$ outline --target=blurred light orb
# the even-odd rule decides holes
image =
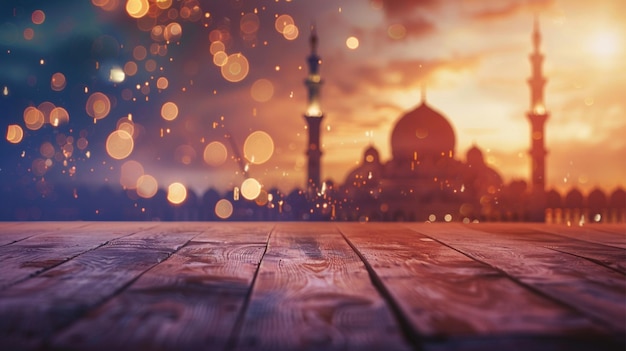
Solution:
[[[259,19],[257,15],[253,13],[248,13],[243,16],[242,17],[240,21],[240,28],[241,32],[247,35],[251,35],[256,33],[259,29],[260,23]]]
[[[261,185],[256,179],[252,178],[247,178],[249,179],[244,180],[241,186],[241,194],[245,199],[250,200],[254,200],[260,195],[261,191]]]
[[[293,40],[297,39],[299,35],[299,31],[298,27],[294,24],[289,24],[287,25],[286,25],[282,33],[285,39],[289,40]]]
[[[218,218],[223,219],[225,219],[230,218],[233,212],[233,206],[231,202],[226,199],[221,199],[216,203],[215,208],[215,213]]]
[[[221,67],[225,66],[228,61],[228,55],[223,51],[218,51],[213,57],[213,62],[216,66]]]
[[[291,16],[287,14],[283,14],[276,18],[275,23],[275,28],[277,32],[284,35],[285,29],[287,26],[291,25],[295,25],[295,23],[292,17]]]
[[[31,130],[38,130],[44,125],[45,121],[45,117],[43,113],[38,109],[34,107],[30,106],[25,109],[23,116],[26,127]]]
[[[396,40],[403,39],[406,35],[406,29],[404,25],[400,24],[393,24],[388,27],[387,32],[389,38]]]
[[[179,41],[182,35],[182,27],[179,23],[175,22],[171,22],[173,23],[168,24],[165,29],[164,36],[165,40],[169,41],[170,42],[174,42]]]
[[[257,79],[253,84],[251,88],[251,95],[254,100],[258,102],[266,102],[270,100],[273,96],[274,92],[274,87],[271,81],[264,79]]]
[[[51,89],[55,91],[62,91],[66,86],[66,79],[63,73],[57,72],[52,75],[51,80]]]
[[[137,193],[139,197],[146,198],[152,198],[157,193],[158,189],[158,185],[157,181],[154,177],[150,175],[144,174],[137,179],[136,188]]]
[[[156,4],[158,8],[163,9],[167,9],[171,7],[172,5],[172,0],[156,0]]]
[[[204,162],[210,166],[217,167],[223,164],[226,160],[228,155],[227,150],[223,143],[217,141],[213,141],[206,146],[204,150],[203,156]]]
[[[35,34],[33,29],[31,28],[26,28],[25,30],[24,28],[23,35],[24,39],[28,40],[32,40],[34,38],[34,34]]]
[[[61,107],[56,107],[50,112],[49,117],[49,122],[52,126],[57,127],[62,124],[66,124],[69,123],[69,114],[65,108]]]
[[[148,0],[128,0],[126,4],[126,10],[129,15],[134,18],[140,18],[144,16],[148,13],[150,7]]]
[[[16,124],[10,124],[7,129],[6,140],[11,143],[16,144],[21,142],[23,138],[24,134],[22,127]]]
[[[39,25],[43,23],[44,23],[46,17],[44,12],[41,10],[36,10],[32,13],[31,18],[33,24]]]
[[[226,63],[221,67],[221,73],[224,79],[230,82],[238,82],[244,79],[248,75],[249,69],[249,64],[247,59],[244,55],[240,53],[236,53],[228,56]]]
[[[354,50],[358,48],[359,46],[359,41],[356,37],[352,36],[346,39],[346,45],[349,49]]]
[[[176,205],[180,204],[184,202],[187,196],[187,190],[185,186],[180,183],[177,182],[170,184],[168,188],[167,199],[172,204]]]
[[[209,52],[213,55],[217,54],[219,52],[224,52],[225,50],[225,46],[223,42],[218,40],[217,41],[213,41],[210,45]]]
[[[171,121],[177,118],[179,112],[178,107],[175,103],[171,102],[167,102],[162,105],[161,112],[161,114],[162,118],[168,121]]]
[[[175,160],[185,165],[189,165],[195,160],[197,155],[195,150],[192,146],[188,145],[181,145],[176,148],[176,149],[174,153]]]
[[[165,77],[159,77],[157,80],[157,88],[163,90],[167,89],[169,85],[169,80]]]
[[[270,135],[262,131],[255,131],[248,136],[245,141],[243,150],[244,152],[244,156],[251,164],[262,164],[268,161],[271,157],[274,151],[274,144]]]
[[[125,73],[124,71],[121,67],[115,66],[110,69],[109,76],[109,81],[115,83],[122,83],[125,79]]]
[[[138,67],[136,63],[133,61],[128,61],[124,66],[124,73],[128,76],[132,76],[136,75],[138,71]]]
[[[120,176],[120,185],[126,189],[136,189],[138,185],[139,178],[144,175],[144,168],[141,163],[133,160],[129,160],[124,163],[121,167]]]
[[[147,50],[144,46],[140,45],[137,46],[133,48],[133,58],[138,61],[140,61],[144,60],[147,56]]]
[[[99,92],[95,92],[89,96],[86,105],[86,111],[89,116],[97,120],[104,118],[109,114],[111,108],[111,104],[109,98],[104,94]]]
[[[46,158],[50,158],[54,157],[55,153],[55,149],[53,145],[49,142],[44,142],[40,147],[40,155]]]
[[[132,136],[127,132],[123,130],[116,130],[111,133],[108,137],[106,141],[106,150],[110,157],[119,160],[124,159],[129,156],[132,152],[134,147],[134,142]]]

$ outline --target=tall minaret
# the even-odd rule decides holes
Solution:
[[[315,193],[321,186],[320,180],[321,158],[322,153],[320,147],[320,127],[323,116],[319,101],[320,90],[322,83],[319,73],[319,68],[321,60],[317,53],[317,36],[315,26],[312,26],[310,40],[311,53],[307,58],[309,69],[309,74],[305,80],[305,84],[308,90],[308,103],[306,112],[304,116],[308,125],[309,137],[307,150],[308,164],[308,170],[307,187],[310,194]]]
[[[528,81],[530,89],[530,110],[527,115],[531,125],[531,146],[529,153],[532,162],[531,173],[531,187],[530,216],[532,221],[544,221],[546,204],[545,197],[545,162],[547,151],[545,147],[545,130],[544,126],[549,115],[546,110],[544,102],[544,88],[546,80],[542,73],[542,65],[544,57],[539,50],[541,38],[537,16],[535,18],[534,25],[534,29],[532,37],[534,50],[530,55],[530,59],[532,70],[532,74]]]

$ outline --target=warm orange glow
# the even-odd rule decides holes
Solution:
[[[257,79],[253,84],[251,88],[251,95],[254,100],[258,102],[265,102],[269,101],[272,97],[274,93],[274,87],[270,80],[264,79]]]
[[[244,79],[247,75],[249,71],[249,66],[248,61],[244,55],[240,53],[236,53],[229,56],[225,64],[221,68],[221,73],[224,79],[231,82],[238,82]]]
[[[219,52],[224,52],[225,50],[225,46],[222,42],[218,40],[211,43],[209,51],[213,55],[217,54]]]
[[[258,180],[253,178],[249,178],[244,180],[241,186],[241,194],[245,199],[250,200],[254,200],[258,197],[261,192],[261,185]]]
[[[157,81],[157,88],[163,90],[167,89],[169,85],[169,82],[167,78],[165,77],[159,77]]]
[[[186,200],[187,194],[187,190],[185,186],[180,183],[177,182],[170,184],[168,188],[167,199],[171,204],[177,205],[182,203]]]
[[[129,160],[124,163],[121,167],[120,178],[120,182],[121,186],[127,189],[136,189],[138,185],[139,178],[144,175],[144,168],[141,163],[133,160]]]
[[[41,128],[45,123],[44,114],[38,109],[34,107],[27,107],[24,112],[23,116],[26,127],[31,130],[37,130]]]
[[[353,50],[358,48],[359,46],[359,41],[356,37],[352,36],[346,39],[346,45],[348,48]]]
[[[248,136],[245,141],[243,150],[244,152],[244,156],[250,163],[257,164],[262,164],[268,161],[271,157],[274,151],[274,144],[272,139],[270,135],[265,132],[261,131],[255,131]]]
[[[150,175],[144,174],[137,179],[136,190],[139,197],[146,198],[152,198],[157,193],[158,189],[158,185],[157,181],[154,177]]]
[[[226,161],[227,157],[227,150],[225,146],[221,142],[213,141],[206,146],[204,150],[203,156],[204,162],[210,166],[217,167],[221,165]]]
[[[65,108],[61,107],[56,107],[50,112],[49,117],[49,122],[51,125],[56,127],[62,124],[66,124],[69,123],[69,114]]]
[[[288,14],[284,14],[276,18],[275,23],[275,28],[280,34],[284,34],[285,28],[290,25],[294,25],[295,23],[292,17]]]
[[[231,202],[225,199],[221,199],[216,203],[215,208],[215,215],[221,219],[226,219],[230,217],[233,213],[233,206]]]
[[[175,103],[171,102],[167,102],[162,106],[161,110],[161,114],[162,118],[168,121],[171,121],[177,118],[179,111],[178,112],[178,107]]]
[[[111,104],[109,98],[105,94],[98,92],[91,94],[88,99],[86,105],[86,111],[88,115],[95,119],[101,119],[106,117],[109,113],[111,108]]]
[[[256,33],[258,31],[260,23],[259,19],[257,15],[253,13],[248,13],[241,18],[240,23],[240,29],[242,33],[249,35]]]
[[[297,26],[293,24],[289,24],[287,25],[286,25],[283,31],[283,35],[285,39],[290,40],[296,40],[299,35],[299,30]]]
[[[44,12],[40,10],[36,10],[32,13],[31,17],[33,24],[39,25],[43,23],[44,23],[46,17]]]
[[[149,5],[148,0],[128,0],[126,4],[126,10],[129,15],[134,18],[140,18],[144,16],[148,13],[149,9]]]
[[[121,160],[127,157],[132,153],[134,146],[134,142],[132,136],[128,132],[121,130],[116,130],[109,135],[106,141],[106,149],[109,156],[115,159]]]
[[[54,74],[53,73],[51,80],[51,89],[55,91],[62,91],[66,86],[66,79],[63,73],[58,72]]]
[[[8,126],[6,137],[6,140],[11,143],[16,144],[21,142],[23,138],[24,134],[24,132],[21,126],[14,124]]]

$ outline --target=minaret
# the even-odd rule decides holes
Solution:
[[[311,53],[307,58],[309,69],[309,74],[305,80],[305,84],[308,90],[308,103],[306,112],[304,116],[308,125],[309,136],[308,145],[306,153],[308,158],[308,170],[307,187],[310,194],[315,194],[321,185],[320,181],[321,157],[322,153],[320,147],[320,127],[323,116],[320,106],[319,100],[320,90],[322,83],[319,73],[319,67],[321,60],[317,53],[317,34],[314,26],[312,26],[310,40]]]
[[[539,50],[541,38],[537,16],[535,18],[534,25],[534,29],[532,37],[534,50],[530,55],[530,59],[532,70],[532,74],[528,81],[530,89],[530,110],[527,115],[531,125],[531,146],[529,153],[532,162],[531,171],[531,187],[530,216],[532,221],[544,221],[546,204],[545,197],[545,162],[547,151],[545,147],[545,130],[544,126],[549,115],[546,110],[544,102],[544,88],[546,80],[542,73],[542,65],[544,57]]]

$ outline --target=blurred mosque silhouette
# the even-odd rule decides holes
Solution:
[[[349,172],[342,185],[321,180],[322,158],[320,126],[324,116],[320,102],[320,93],[323,81],[320,75],[320,58],[317,53],[318,39],[313,26],[310,38],[311,53],[307,58],[309,71],[304,83],[308,91],[308,100],[304,116],[309,134],[306,148],[307,164],[307,189],[295,189],[288,194],[269,188],[262,197],[249,201],[238,196],[239,188],[222,195],[212,188],[200,196],[189,190],[185,201],[177,205],[169,203],[165,189],[160,189],[152,198],[140,198],[134,191],[115,189],[105,186],[96,189],[61,183],[52,186],[50,182],[20,182],[0,186],[0,197],[12,200],[0,202],[0,220],[329,220],[352,221],[461,221],[466,223],[477,221],[528,221],[573,224],[602,222],[626,223],[626,191],[620,187],[607,194],[596,188],[586,195],[574,188],[563,196],[555,190],[546,190],[546,155],[544,127],[549,116],[544,104],[544,86],[546,81],[542,73],[543,56],[539,50],[541,39],[537,19],[532,34],[533,50],[530,55],[531,75],[528,81],[530,92],[530,108],[526,116],[530,124],[530,176],[528,181],[518,180],[505,184],[497,170],[487,164],[479,147],[474,145],[461,157],[455,152],[456,138],[453,127],[446,117],[429,104],[423,91],[417,107],[401,116],[395,123],[390,136],[392,156],[390,160],[382,160],[377,149],[371,144],[364,150],[361,164]],[[228,215],[219,214],[218,208],[224,205],[230,210]]]
[[[323,117],[319,102],[319,94],[322,81],[319,75],[316,32],[311,33],[311,54],[308,59],[309,74],[305,82],[308,89],[309,103],[305,117],[309,127],[308,160],[308,198],[317,196],[334,198],[331,217],[339,220],[428,221],[525,221],[569,223],[583,220],[621,222],[625,221],[626,198],[623,189],[616,189],[609,199],[599,189],[593,190],[586,202],[581,192],[574,188],[563,200],[557,191],[545,191],[545,168],[547,151],[545,147],[545,123],[549,116],[544,103],[544,88],[546,81],[542,73],[543,56],[540,52],[541,37],[537,18],[535,18],[532,40],[534,49],[530,56],[531,76],[528,81],[530,89],[530,109],[527,115],[531,128],[531,146],[529,152],[532,164],[530,182],[516,181],[506,185],[497,171],[486,164],[482,151],[475,145],[468,150],[463,161],[455,153],[456,138],[453,127],[445,116],[427,103],[424,88],[419,106],[398,118],[390,136],[392,158],[386,162],[381,159],[378,151],[372,144],[364,151],[361,163],[348,174],[342,186],[333,189],[332,195],[327,195],[328,189],[320,189],[320,122]]]

